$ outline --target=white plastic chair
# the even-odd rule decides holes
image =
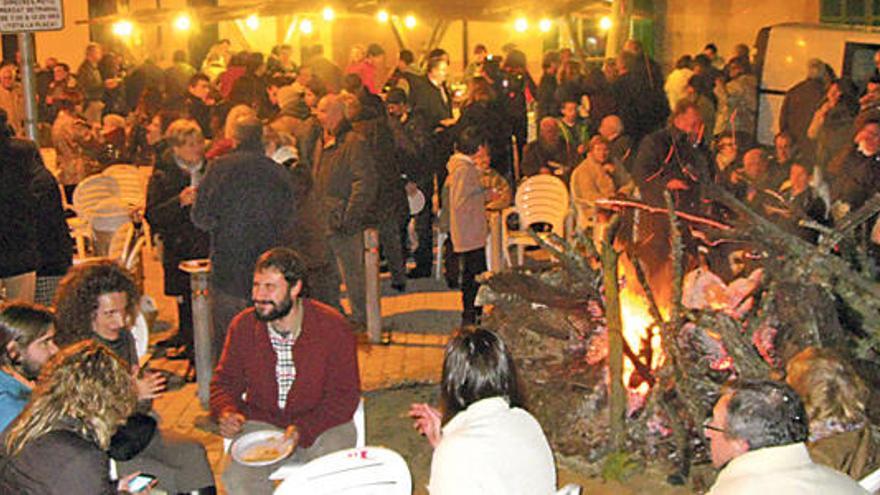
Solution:
[[[130,251],[134,244],[135,230],[132,223],[128,222],[117,229],[112,236],[110,243],[107,257],[124,265],[126,261]]]
[[[574,484],[568,484],[563,487],[556,492],[556,495],[580,495],[582,490],[581,486]]]
[[[865,477],[858,482],[867,492],[872,494],[877,493],[880,489],[880,468]]]
[[[343,493],[355,495],[410,495],[412,491],[412,481],[410,472],[406,462],[398,453],[382,447],[363,447],[331,453],[299,466],[288,466],[284,474],[283,481],[275,491],[275,495],[291,495],[295,494],[324,495]]]
[[[77,255],[80,259],[88,256],[86,249],[86,241],[94,242],[94,233],[92,221],[99,210],[101,204],[119,196],[118,184],[114,178],[100,175],[93,175],[80,182],[75,189],[73,195],[73,208],[77,216],[67,220],[72,235],[76,241]]]
[[[565,237],[566,219],[569,213],[569,193],[564,183],[556,177],[544,174],[530,177],[521,183],[517,189],[515,196],[515,207],[506,209],[502,214],[502,254],[507,264],[512,267],[509,251],[510,246],[517,246],[517,264],[523,265],[525,246],[535,246],[536,243],[527,232],[530,227],[537,223],[545,223],[551,225],[553,233],[561,237]],[[510,230],[507,225],[508,217],[515,212],[519,214],[519,231]]]
[[[361,398],[355,411],[352,418],[356,431],[356,444],[355,448],[365,447],[366,432],[365,421],[364,399]],[[224,452],[228,452],[232,442],[232,439],[223,437],[223,448]]]
[[[73,207],[78,216],[87,219],[91,217],[98,205],[108,199],[120,196],[120,191],[118,183],[115,178],[109,176],[99,175],[92,175],[81,181],[76,187],[73,194]]]
[[[119,188],[120,196],[124,204],[142,211],[145,210],[147,191],[149,183],[149,175],[145,172],[151,169],[147,167],[138,167],[134,165],[122,164],[117,164],[109,167],[104,170],[101,175],[114,178],[117,182]],[[151,232],[148,224],[144,218],[143,227],[147,246],[151,246]]]
[[[133,206],[144,207],[146,202],[147,183],[144,176],[136,166],[132,165],[117,164],[109,167],[104,170],[100,175],[114,178],[117,182],[120,195],[127,203]]]

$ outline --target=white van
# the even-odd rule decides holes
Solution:
[[[779,115],[784,96],[791,87],[806,78],[807,62],[816,57],[833,68],[838,77],[849,77],[860,88],[864,88],[874,71],[873,56],[880,47],[880,29],[870,27],[797,23],[786,23],[761,28],[756,41],[755,69],[758,80],[759,103],[756,135],[760,143],[770,145],[779,127]]]

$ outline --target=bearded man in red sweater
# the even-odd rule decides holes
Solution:
[[[297,442],[292,457],[269,466],[248,467],[231,460],[223,475],[224,486],[230,494],[272,494],[274,487],[268,475],[284,463],[305,462],[331,452],[355,446],[356,433],[352,418],[361,397],[355,337],[346,319],[334,309],[304,296],[305,264],[295,251],[285,248],[274,248],[261,255],[256,264],[252,292],[253,305],[236,316],[230,324],[223,352],[211,382],[210,407],[224,437],[235,438],[247,433],[263,430],[284,431]]]

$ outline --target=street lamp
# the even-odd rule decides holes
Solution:
[[[126,20],[122,20],[113,24],[112,29],[113,34],[120,37],[129,37],[133,32],[133,25],[130,21]]]
[[[192,23],[191,19],[188,14],[183,13],[177,16],[174,21],[174,26],[176,30],[183,31],[187,31],[191,29]]]
[[[552,22],[549,18],[544,18],[539,21],[539,30],[544,33],[546,33],[550,31],[552,27]]]
[[[259,28],[260,24],[260,20],[256,14],[252,14],[245,19],[245,24],[250,30],[255,31]]]
[[[309,19],[303,19],[300,24],[300,32],[307,35],[311,34],[313,31],[313,24],[311,20]]]

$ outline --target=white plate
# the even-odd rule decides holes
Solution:
[[[294,448],[294,442],[290,439],[284,439],[284,432],[274,431],[257,431],[239,437],[232,445],[230,451],[232,456],[235,461],[243,465],[256,467],[270,465],[275,463],[289,456],[292,452]],[[264,447],[274,447],[278,450],[278,455],[271,459],[256,461],[246,461],[245,458],[255,449]]]

